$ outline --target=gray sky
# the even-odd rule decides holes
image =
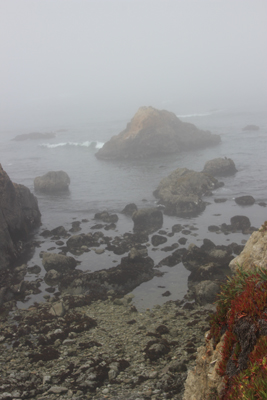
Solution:
[[[132,116],[140,106],[147,105],[174,111],[178,114],[190,112],[203,112],[213,108],[257,108],[266,106],[267,90],[267,0],[61,0],[0,0],[0,77],[1,109],[0,120],[6,125],[16,123],[45,122],[59,124],[84,120],[92,116],[107,113],[115,116],[127,113]]]

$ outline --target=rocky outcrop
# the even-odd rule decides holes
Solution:
[[[191,216],[195,215],[203,211],[207,204],[202,200],[202,196],[211,194],[211,191],[223,185],[214,178],[201,172],[197,172],[183,168],[178,168],[167,177],[161,180],[158,187],[153,193],[155,197],[159,199],[159,203],[165,206],[164,212],[169,215],[174,215],[182,217]]]
[[[241,393],[250,389],[250,397],[259,392],[262,382],[258,377],[264,376],[261,371],[266,371],[263,360],[263,351],[259,345],[267,333],[267,324],[264,318],[266,307],[264,293],[266,289],[267,267],[267,221],[260,229],[252,234],[241,254],[231,261],[229,266],[235,273],[231,282],[224,289],[223,296],[217,306],[217,312],[213,317],[210,332],[206,333],[206,345],[198,348],[195,368],[188,372],[183,400],[200,400],[212,398],[221,398],[222,394],[226,396],[234,391],[236,398],[241,398]],[[257,367],[252,381],[247,378],[251,373],[250,369],[253,364]],[[255,267],[261,268],[261,273],[255,271]],[[248,277],[253,275],[253,279],[249,282]],[[242,375],[238,375],[242,371],[247,371]],[[254,356],[249,358],[253,351]],[[251,365],[248,361],[253,360]]]
[[[55,137],[55,133],[46,133],[34,132],[30,132],[32,133],[18,135],[12,140],[17,141],[32,140],[47,139],[53,138]]]
[[[41,221],[41,215],[38,206],[37,200],[27,187],[12,182],[0,164],[0,270],[5,270],[18,260],[24,251],[24,247],[23,243],[27,241],[32,231],[40,225]]]
[[[100,159],[140,159],[155,156],[177,153],[181,151],[197,149],[197,148],[206,147],[218,144],[221,140],[219,135],[212,134],[208,131],[203,131],[199,129],[193,124],[180,121],[174,113],[163,110],[161,111],[151,107],[142,107],[141,106],[124,131],[113,137],[96,153],[96,157]]]
[[[242,196],[238,197],[235,198],[235,201],[238,205],[245,206],[253,205],[255,202],[255,200],[253,196],[247,195],[246,196]]]
[[[54,193],[68,191],[70,182],[70,179],[66,172],[62,171],[51,171],[42,176],[39,176],[34,179],[34,189],[37,191],[45,193]]]
[[[233,160],[225,157],[226,158],[219,158],[213,159],[205,163],[205,164],[204,168],[202,172],[213,176],[227,176],[234,175],[237,171],[235,164]]]

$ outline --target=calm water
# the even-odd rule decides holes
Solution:
[[[116,231],[103,231],[110,236],[117,236],[133,229],[131,218],[123,216],[120,212],[128,203],[133,202],[140,208],[155,205],[154,191],[161,179],[178,167],[185,167],[198,171],[202,170],[206,161],[218,157],[229,157],[234,160],[238,172],[234,177],[222,178],[225,186],[214,192],[213,198],[206,199],[211,203],[201,215],[190,220],[164,216],[163,230],[171,231],[171,226],[177,223],[192,225],[199,229],[188,236],[186,247],[192,242],[201,245],[203,238],[209,238],[217,244],[238,243],[249,238],[241,234],[223,235],[209,233],[208,226],[214,224],[229,223],[232,215],[245,215],[250,218],[252,225],[259,227],[263,221],[267,219],[267,209],[256,204],[250,207],[239,207],[234,201],[234,197],[250,194],[259,202],[267,202],[266,172],[267,168],[267,116],[259,113],[234,113],[223,111],[219,111],[198,115],[178,116],[184,121],[193,123],[198,127],[221,135],[222,143],[216,147],[159,158],[135,162],[131,161],[108,162],[95,158],[95,152],[110,138],[124,129],[130,117],[119,120],[106,119],[92,120],[85,125],[77,126],[41,126],[33,130],[43,132],[56,132],[56,138],[47,140],[18,142],[10,140],[16,135],[32,131],[26,129],[0,132],[0,162],[12,180],[25,185],[33,192],[33,181],[36,176],[42,175],[51,170],[65,170],[71,178],[70,192],[64,195],[56,196],[36,194],[42,216],[42,225],[40,232],[44,229],[52,229],[60,225],[70,230],[73,220],[88,219],[89,222],[81,224],[82,232],[89,232],[94,223],[93,218],[95,212],[102,210],[119,213],[119,220]],[[172,268],[164,267],[164,276],[153,280],[142,285],[134,291],[136,305],[141,309],[172,299],[182,298],[187,290],[188,271],[180,264]],[[78,258],[82,262],[79,268],[92,271],[117,265],[121,257],[108,252],[98,255],[92,251]],[[52,244],[48,239],[36,252],[33,258],[27,265],[41,264],[38,252],[51,248]],[[165,244],[155,251],[149,246],[149,254],[156,263],[169,254],[160,250]],[[260,130],[255,132],[245,132],[241,129],[248,124],[260,125]],[[214,203],[214,197],[223,197],[227,199],[226,203]],[[168,240],[168,245],[176,242],[181,237],[177,234]],[[162,297],[162,293],[167,290],[173,294],[169,297]],[[31,298],[23,307],[30,305],[36,298]],[[29,275],[27,279],[36,278]],[[43,282],[42,289],[47,286]],[[42,294],[37,298],[42,300]]]

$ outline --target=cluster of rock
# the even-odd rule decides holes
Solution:
[[[220,136],[207,131],[203,131],[199,129],[193,124],[180,121],[174,113],[164,110],[160,111],[152,107],[141,107],[134,116],[124,131],[113,137],[96,153],[96,157],[100,159],[137,159],[176,153],[181,151],[194,149],[216,145],[221,141]]]
[[[158,306],[144,312],[137,312],[131,301],[133,296],[129,295],[119,298],[110,297],[104,301],[94,301],[89,305],[80,307],[81,297],[67,295],[60,298],[51,297],[46,303],[38,304],[25,311],[18,309],[1,320],[0,349],[0,364],[1,372],[0,399],[34,399],[45,400],[68,399],[79,400],[92,399],[131,400],[151,398],[155,400],[170,398],[181,400],[188,369],[193,367],[198,347],[204,343],[203,334],[208,328],[209,315],[213,307],[202,307],[186,302],[169,302],[162,306]]]

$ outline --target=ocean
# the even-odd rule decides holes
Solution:
[[[217,146],[190,152],[138,161],[107,161],[96,159],[95,154],[100,147],[113,136],[121,132],[132,117],[128,115],[124,117],[99,117],[82,124],[73,126],[38,126],[31,130],[27,128],[0,130],[0,162],[12,181],[26,186],[36,195],[42,216],[42,225],[35,235],[35,239],[42,241],[41,247],[37,248],[28,266],[38,265],[42,267],[40,251],[48,249],[55,245],[49,239],[45,239],[39,234],[45,229],[52,229],[62,224],[68,231],[74,221],[89,220],[81,223],[82,232],[92,232],[91,227],[96,223],[93,219],[95,212],[106,210],[111,213],[117,213],[119,217],[116,230],[105,232],[108,236],[119,236],[126,232],[131,232],[134,226],[131,218],[120,213],[128,203],[134,203],[140,208],[155,206],[156,202],[153,193],[162,178],[167,176],[177,168],[184,167],[198,171],[202,170],[206,161],[219,157],[227,157],[233,160],[238,171],[234,176],[219,178],[225,185],[213,192],[213,196],[205,199],[209,204],[203,213],[193,218],[187,219],[165,216],[162,229],[171,232],[171,227],[178,223],[196,228],[187,236],[186,248],[190,243],[201,245],[204,238],[210,238],[216,245],[234,242],[240,244],[247,240],[249,236],[238,233],[228,235],[212,233],[207,229],[209,225],[229,224],[233,215],[246,215],[250,219],[252,226],[259,227],[267,218],[267,208],[259,205],[260,201],[267,203],[267,186],[266,182],[267,160],[267,114],[258,112],[236,112],[228,110],[215,110],[207,112],[184,115],[176,114],[182,121],[194,123],[198,128],[210,131],[221,135],[221,143]],[[182,299],[186,292],[189,273],[181,263],[173,267],[160,267],[165,274],[141,285],[132,292],[135,296],[133,301],[139,311],[170,300]],[[64,170],[71,179],[69,194],[47,195],[34,193],[33,179],[52,170]],[[93,271],[117,265],[122,258],[106,250],[102,255],[91,251],[76,258],[82,263],[76,268]],[[155,250],[151,244],[148,248],[149,256],[153,258],[155,265],[169,254],[160,249],[176,242],[181,237],[180,233],[168,238],[168,242]],[[56,137],[51,139],[18,141],[12,140],[15,136],[32,131],[47,132],[56,132]],[[19,307],[27,308],[35,301],[42,301],[47,286],[43,281],[41,287],[42,293],[30,297],[23,303],[18,303]],[[253,206],[242,207],[235,203],[234,198],[243,195],[251,195],[257,200]],[[250,124],[257,125],[261,128],[257,131],[243,131],[242,128]],[[226,198],[226,203],[215,203],[214,198]],[[168,297],[163,297],[162,293],[168,290],[172,294]],[[28,275],[24,278],[29,280],[36,279],[35,275]],[[45,273],[43,269],[38,277],[43,278]],[[54,252],[60,251],[55,247]]]

